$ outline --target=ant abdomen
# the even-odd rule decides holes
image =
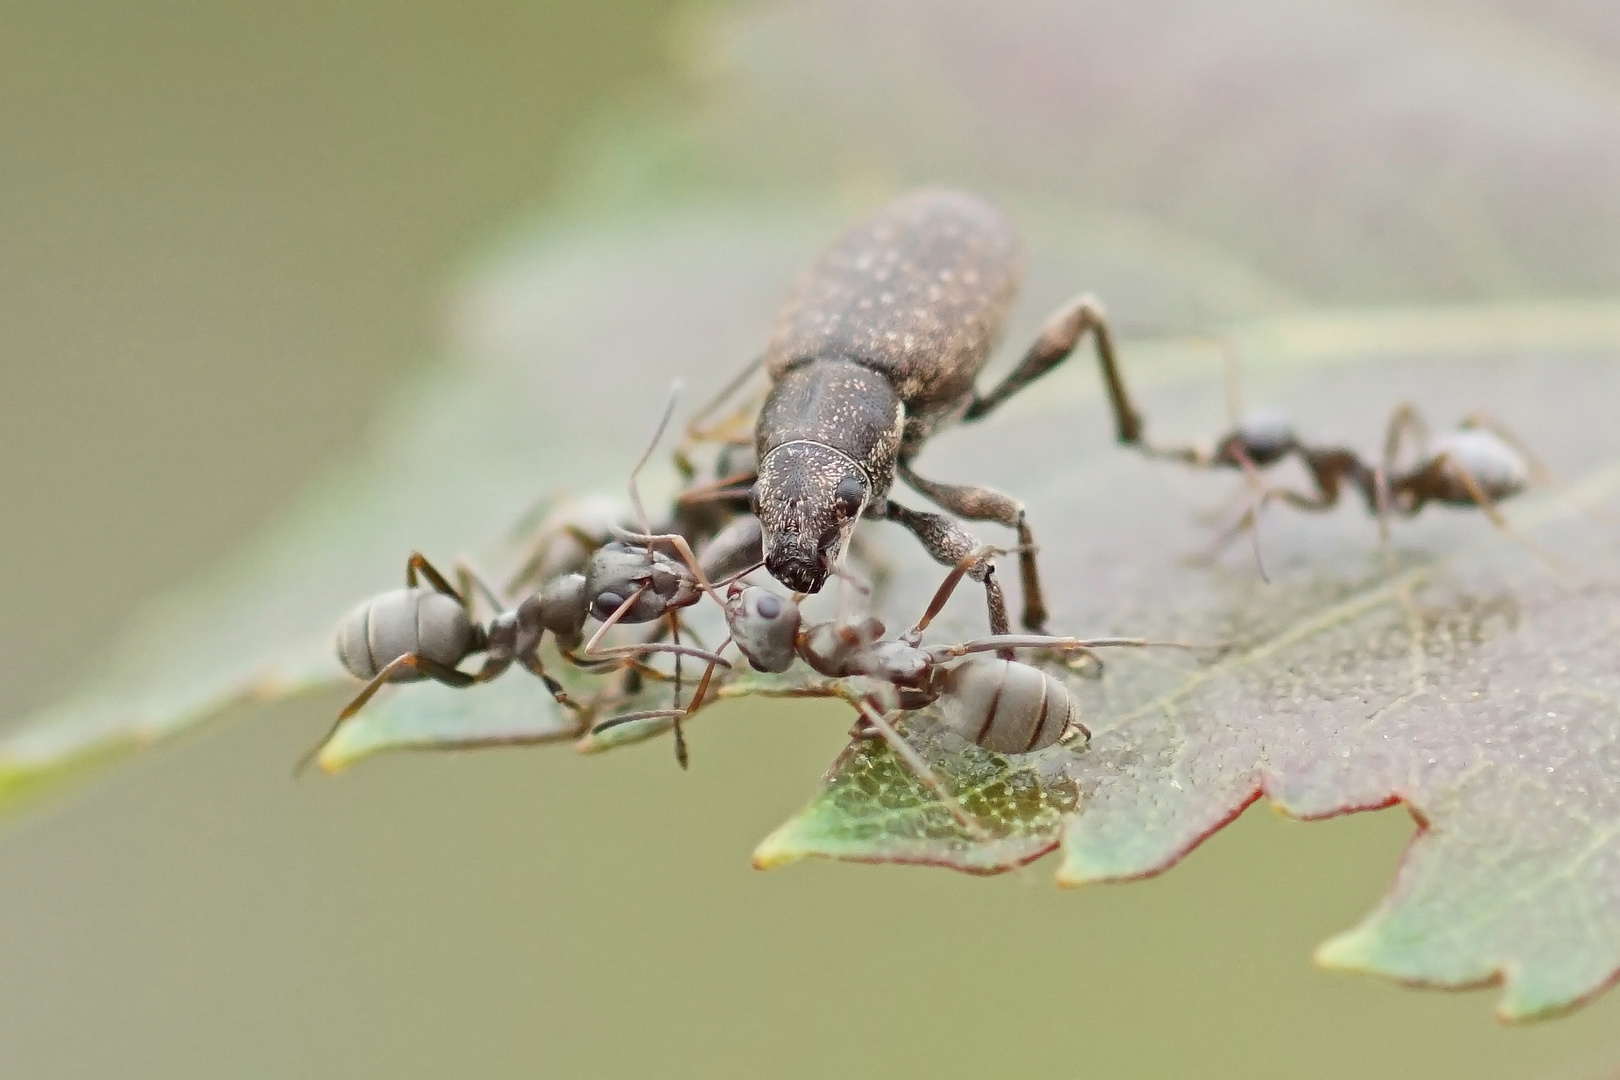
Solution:
[[[432,589],[406,588],[382,593],[353,608],[339,623],[335,644],[338,657],[350,674],[362,679],[373,679],[383,667],[405,654],[416,654],[451,668],[464,659],[473,647],[476,632],[465,608],[454,598]],[[406,667],[397,673],[397,681],[413,681],[426,676]]]
[[[934,687],[939,691],[938,706],[946,726],[983,748],[1001,754],[1028,754],[1056,743],[1072,726],[1090,737],[1079,720],[1079,706],[1063,683],[1040,669],[1024,663],[991,656],[973,656],[937,671]]]
[[[1437,435],[1430,443],[1428,449],[1435,473],[1430,498],[1441,502],[1459,505],[1474,505],[1477,501],[1476,493],[1469,488],[1470,479],[1489,502],[1497,502],[1522,492],[1530,480],[1529,468],[1522,454],[1494,433],[1483,428],[1467,427]]]
[[[1260,409],[1245,415],[1234,430],[1217,449],[1213,460],[1228,465],[1239,465],[1244,458],[1256,468],[1264,468],[1275,464],[1290,453],[1299,444],[1291,423],[1283,412],[1270,409]]]

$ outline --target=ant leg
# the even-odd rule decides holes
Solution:
[[[597,657],[597,647],[605,635],[642,596],[650,586],[642,585],[629,595],[610,615],[586,643],[581,655],[589,660]]]
[[[359,693],[340,713],[327,733],[299,762],[295,768],[295,775],[301,772],[335,736],[343,724],[363,708],[382,686],[403,670],[412,670],[451,687],[464,688],[480,680],[475,676],[414,653],[409,653],[398,657],[381,668]]]
[[[751,515],[746,515],[727,525],[705,545],[700,561],[705,576],[717,583],[746,567],[750,569],[763,561],[763,532],[758,520]]]
[[[590,728],[590,734],[595,735],[634,721],[667,717],[682,722],[689,720],[701,709],[719,699],[720,694],[710,694],[709,690],[715,669],[718,665],[731,666],[717,655],[707,667],[692,699],[685,708],[647,710],[617,715],[599,722]],[[730,642],[729,638],[720,647],[722,651]]]
[[[936,662],[945,662],[970,654],[989,652],[1001,652],[1008,649],[1037,649],[1055,652],[1088,652],[1100,648],[1151,648],[1156,647],[1173,648],[1191,651],[1223,651],[1230,647],[1225,643],[1195,643],[1124,637],[1105,637],[1086,639],[1037,635],[994,635],[954,645],[932,647],[928,651]]]
[[[458,558],[455,568],[457,583],[463,597],[470,605],[474,590],[491,606],[495,615],[502,613],[507,607],[507,600],[492,589],[466,558]]]
[[[601,546],[600,539],[590,534],[577,524],[567,524],[555,529],[549,529],[535,539],[525,560],[507,583],[506,589],[509,593],[518,591],[526,584],[535,581],[542,565],[559,539],[566,536],[580,545],[587,553],[591,553]]]
[[[1007,553],[1004,549],[985,546],[979,548],[960,559],[942,582],[924,613],[914,625],[900,638],[905,643],[915,645],[925,630],[940,613],[952,594],[974,565],[982,560]]]
[[[922,757],[891,724],[888,717],[878,711],[866,700],[850,694],[840,694],[853,704],[864,720],[880,734],[894,752],[964,828],[977,840],[983,843],[992,843],[993,839],[976,818],[972,817],[953,794],[946,789],[937,775]]]
[[[1567,573],[1571,570],[1563,561],[1516,531],[1499,511],[1496,505],[1483,490],[1469,470],[1453,456],[1447,453],[1441,453],[1433,465],[1438,469],[1450,464],[1472,499],[1486,515],[1493,525],[1557,575]]]
[[[1417,408],[1410,403],[1401,403],[1396,407],[1387,425],[1382,464],[1383,473],[1386,479],[1398,475],[1397,462],[1401,445],[1406,434],[1410,432],[1416,444],[1420,458],[1424,456],[1424,450],[1429,440],[1428,427]]]
[[[757,470],[744,471],[685,488],[676,497],[677,505],[687,506],[705,502],[722,502],[734,499],[745,504],[757,476]]]
[[[537,651],[517,658],[517,662],[526,670],[542,681],[551,695],[558,704],[574,713],[576,717],[582,717],[585,711],[584,707],[570,696],[560,682],[550,675],[545,669]]]
[[[676,759],[683,771],[689,768],[689,755],[680,717],[674,719],[673,729]],[[681,651],[674,654],[674,673],[675,679],[673,705],[677,709],[681,708],[680,700],[682,689],[683,671]],[[667,616],[673,645],[678,648],[681,646],[679,616],[671,611]]]
[[[689,451],[696,443],[712,441],[716,428],[703,428],[703,422],[744,386],[760,369],[765,361],[765,354],[760,354],[751,361],[694,414],[687,423],[682,443],[675,452],[677,467],[688,476],[696,473],[690,462]],[[715,426],[723,432],[731,417]],[[737,415],[746,415],[746,407]]]
[[[408,588],[418,587],[418,575],[425,577],[436,590],[458,601],[465,607],[469,599],[450,585],[446,578],[419,552],[412,552],[407,561],[406,579]]]
[[[1006,400],[1068,358],[1088,331],[1092,332],[1105,386],[1115,420],[1117,441],[1126,444],[1137,444],[1141,441],[1143,424],[1140,413],[1132,405],[1115,358],[1112,339],[1102,305],[1093,297],[1082,295],[1062,307],[1049,319],[1017,368],[986,394],[974,394],[963,416],[964,421],[977,420],[987,415]]]
[[[913,488],[947,510],[968,520],[993,522],[1014,529],[1018,538],[1018,557],[1023,599],[1021,622],[1024,628],[1033,632],[1041,632],[1046,624],[1048,613],[1039,579],[1036,558],[1037,548],[1023,508],[1016,500],[987,488],[951,485],[929,481],[917,475],[903,458],[896,466],[897,473]]]
[[[958,524],[944,515],[909,510],[889,498],[881,516],[902,525],[914,534],[935,561],[951,567],[980,548],[980,544]],[[993,563],[987,559],[972,566],[966,573],[972,579],[982,583],[986,591],[991,634],[1008,633],[1010,627],[1005,598],[995,574]]]
[[[451,687],[462,688],[479,681],[475,676],[414,653],[408,653],[396,658],[379,670],[356,697],[339,713],[339,721],[345,720],[357,713],[383,685],[401,671],[410,669]]]

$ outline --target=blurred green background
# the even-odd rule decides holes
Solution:
[[[841,741],[842,725],[808,709],[802,723],[736,723],[682,776],[662,744],[596,761],[548,750],[391,759],[335,781],[292,782],[288,767],[329,720],[336,698],[250,710],[245,722],[136,763],[83,793],[29,816],[0,841],[0,1075],[34,1077],[935,1075],[1589,1077],[1620,1059],[1612,995],[1569,1020],[1513,1031],[1494,1025],[1487,994],[1416,993],[1312,970],[1310,948],[1360,917],[1384,890],[1412,826],[1399,810],[1304,826],[1256,809],[1163,879],[1060,894],[1045,871],[985,882],[939,872],[814,865],[761,875],[746,864],[753,842],[800,803]],[[0,486],[6,714],[19,715],[62,694],[135,606],[239,546],[327,466],[358,452],[377,403],[441,349],[441,303],[471,257],[549,203],[568,151],[617,115],[656,116],[692,93],[691,25],[726,9],[618,3],[523,5],[38,5],[0,15],[0,269]]]

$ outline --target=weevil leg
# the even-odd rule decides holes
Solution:
[[[953,567],[961,560],[979,549],[981,544],[957,523],[944,515],[910,510],[889,498],[880,516],[902,525],[914,534],[936,562]],[[1006,601],[991,561],[986,558],[966,571],[968,576],[985,587],[991,634],[1003,634],[1011,630]]]
[[[1102,305],[1093,296],[1081,295],[1058,310],[1047,322],[1017,368],[986,394],[975,394],[963,416],[964,421],[977,420],[987,415],[1013,395],[1048,372],[1070,356],[1088,331],[1092,333],[1106,390],[1114,417],[1118,442],[1136,445],[1142,441],[1143,422],[1127,391],[1116,360],[1112,337]]]
[[[918,476],[907,461],[901,459],[896,466],[897,473],[910,486],[950,512],[968,520],[993,522],[1014,529],[1018,538],[1018,558],[1023,601],[1021,624],[1031,632],[1043,632],[1049,616],[1039,578],[1036,557],[1037,548],[1022,505],[1012,498],[987,488],[937,483]]]
[[[751,515],[745,515],[728,524],[705,545],[699,557],[704,576],[718,584],[739,571],[749,570],[763,562],[763,533],[758,521]]]

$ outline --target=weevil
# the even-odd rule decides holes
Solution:
[[[894,477],[957,517],[1006,525],[1018,533],[1023,628],[1039,633],[1047,621],[1032,532],[1019,501],[987,488],[940,483],[918,476],[912,464],[931,434],[949,421],[977,421],[1067,358],[1089,332],[1095,342],[1120,441],[1136,441],[1141,428],[1120,380],[1107,320],[1098,301],[1083,295],[1057,310],[1016,368],[986,394],[975,389],[976,380],[999,336],[1020,281],[1021,250],[1011,223],[1000,211],[970,194],[931,188],[902,196],[852,228],[817,260],[799,282],[777,320],[762,362],[771,384],[755,425],[756,477],[750,506],[763,525],[766,569],[781,583],[801,594],[819,592],[846,549],[856,522],[864,516],[897,522],[912,532],[935,560],[950,567],[980,545],[951,516],[909,509],[890,497]],[[1009,632],[1006,602],[990,560],[980,560],[968,573],[985,587],[992,635]]]

